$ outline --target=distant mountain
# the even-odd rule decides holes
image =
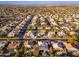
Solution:
[[[79,1],[0,1],[0,5],[79,5]]]

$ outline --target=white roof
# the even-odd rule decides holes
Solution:
[[[6,43],[5,41],[4,44],[2,40],[0,43],[0,47],[4,46]]]

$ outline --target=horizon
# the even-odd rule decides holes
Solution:
[[[79,1],[0,1],[0,5],[79,5]]]

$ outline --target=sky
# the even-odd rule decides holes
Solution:
[[[0,1],[0,5],[79,5],[79,1]]]

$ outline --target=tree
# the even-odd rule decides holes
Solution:
[[[53,48],[51,47],[50,46],[49,51],[50,57],[54,56],[53,52]]]
[[[69,38],[71,39],[68,39],[69,44],[70,43],[74,43],[75,39],[73,38]]]
[[[14,56],[15,54],[15,52],[13,51],[11,51],[9,52],[10,56]]]

